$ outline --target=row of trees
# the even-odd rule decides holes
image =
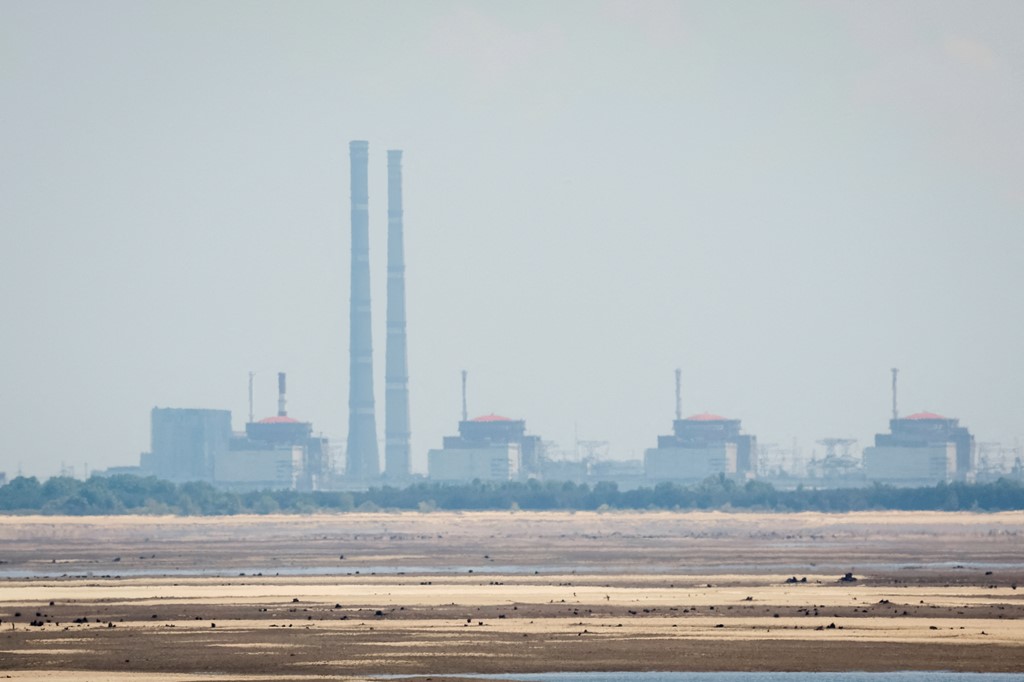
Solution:
[[[769,484],[756,481],[740,484],[720,475],[689,487],[664,482],[651,488],[620,490],[615,483],[600,482],[595,485],[537,481],[448,485],[422,482],[403,488],[383,487],[361,492],[267,490],[241,493],[221,490],[202,482],[177,484],[151,477],[123,476],[93,477],[85,481],[59,476],[41,483],[34,477],[17,477],[0,489],[0,512],[81,515],[133,514],[226,515],[245,513],[310,513],[318,511],[421,510],[501,510],[716,509],[838,512],[879,509],[912,510],[964,510],[995,511],[1024,509],[1024,484],[1007,479],[985,484],[953,483],[921,488],[896,488],[880,485],[851,489],[814,489],[778,490]]]

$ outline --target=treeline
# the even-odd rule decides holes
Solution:
[[[58,515],[157,514],[190,515],[213,515],[404,510],[432,511],[437,510],[654,510],[723,509],[783,512],[802,511],[839,512],[862,510],[960,510],[999,511],[1024,509],[1024,485],[1008,478],[985,484],[953,483],[921,488],[896,488],[877,484],[866,488],[777,490],[769,484],[756,481],[740,484],[719,475],[688,487],[665,482],[652,487],[620,491],[615,483],[600,482],[594,485],[537,481],[451,485],[423,482],[403,488],[383,487],[361,492],[266,490],[250,492],[223,491],[201,482],[177,484],[151,477],[123,476],[93,477],[85,481],[59,476],[41,483],[34,477],[17,477],[0,489],[0,512]]]

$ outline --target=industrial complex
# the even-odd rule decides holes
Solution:
[[[328,439],[313,435],[312,424],[289,417],[286,410],[286,374],[279,373],[279,407],[277,415],[256,421],[251,418],[241,433],[232,432],[230,412],[225,410],[154,408],[151,413],[151,450],[141,455],[139,472],[177,482],[206,481],[228,489],[243,490],[278,488],[313,490],[327,486],[330,473]]]
[[[151,413],[151,449],[141,455],[139,467],[115,467],[106,473],[140,473],[178,482],[203,481],[231,490],[281,489],[308,490],[365,488],[382,485],[403,485],[425,477],[412,471],[412,462],[406,318],[402,151],[387,151],[387,288],[383,449],[378,439],[371,326],[369,143],[355,140],[350,145],[351,252],[348,431],[342,458],[333,457],[329,439],[314,432],[313,425],[287,415],[285,375],[278,374],[278,414],[257,421],[252,410],[252,373],[249,388],[250,412],[243,431],[233,432],[231,413],[225,410],[154,408]],[[898,486],[926,486],[944,482],[992,479],[996,471],[987,458],[980,462],[974,436],[956,419],[925,411],[900,418],[896,404],[897,370],[892,370],[892,413],[888,433],[879,433],[861,455],[854,452],[855,439],[823,438],[824,456],[807,459],[778,457],[778,445],[759,447],[756,436],[742,432],[741,420],[704,412],[683,418],[680,369],[675,371],[675,414],[671,434],[656,436],[656,446],[645,450],[642,460],[624,461],[607,456],[606,442],[579,442],[570,454],[527,432],[525,419],[486,414],[471,419],[466,406],[466,371],[462,372],[462,413],[457,435],[445,437],[440,448],[428,450],[426,478],[437,482],[508,481],[536,479],[587,482],[611,481],[626,488],[661,483],[691,484],[722,475],[738,482],[760,479],[782,487],[802,485],[833,487],[864,485],[875,482]],[[1012,466],[1001,466],[998,475],[1022,476],[1020,447],[1009,453]]]

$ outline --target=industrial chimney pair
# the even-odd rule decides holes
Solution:
[[[351,254],[349,423],[346,458],[346,475],[361,482],[376,478],[381,474],[377,441],[373,379],[369,257],[368,172],[368,141],[351,141],[350,146],[351,190]],[[388,150],[388,256],[385,391],[385,476],[397,480],[405,478],[410,474],[410,437],[405,303],[401,150]]]

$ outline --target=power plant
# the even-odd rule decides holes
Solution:
[[[453,482],[478,480],[485,481],[506,481],[535,477],[539,470],[539,462],[543,449],[540,437],[526,434],[525,420],[510,419],[493,413],[469,419],[466,394],[467,386],[467,372],[462,370],[462,419],[458,425],[459,435],[444,437],[442,449],[433,449],[428,452],[428,474],[432,480]]]
[[[892,369],[892,414],[889,433],[875,435],[875,445],[864,449],[864,473],[868,480],[903,486],[926,485],[957,480],[967,480],[974,474],[975,440],[967,428],[959,426],[959,421],[929,412],[922,412],[899,418],[897,403],[897,369]]]
[[[374,391],[370,251],[369,142],[358,140],[349,143],[351,258],[349,302],[349,381],[348,426],[344,468],[333,465],[329,440],[313,433],[312,424],[288,416],[285,373],[278,374],[277,415],[256,420],[253,405],[253,372],[249,373],[249,416],[244,432],[231,432],[231,413],[225,410],[154,408],[151,414],[152,448],[140,458],[140,467],[116,467],[117,473],[145,473],[176,481],[203,480],[232,489],[285,488],[308,490],[406,484],[423,476],[413,474],[412,460],[406,302],[402,150],[387,150],[387,267],[383,474],[378,444]],[[827,449],[822,460],[815,455],[799,467],[795,442],[791,461],[779,464],[777,444],[758,446],[757,437],[742,432],[740,420],[704,412],[683,418],[682,371],[675,369],[675,411],[671,434],[657,436],[657,447],[645,449],[642,460],[607,459],[607,442],[577,440],[574,454],[558,459],[554,445],[526,433],[525,420],[489,414],[470,419],[467,407],[467,372],[462,372],[462,410],[457,435],[443,438],[443,447],[427,452],[428,478],[448,482],[544,479],[584,482],[613,481],[628,487],[666,482],[690,484],[721,475],[738,482],[761,479],[783,488],[805,485],[826,487],[864,485],[873,482],[904,486],[973,480],[981,474],[974,436],[955,419],[924,411],[900,418],[897,403],[897,369],[892,369],[892,413],[889,433],[876,434],[873,445],[855,454],[853,438],[823,438],[816,441]],[[987,453],[999,452],[998,444],[986,443]],[[587,445],[587,457],[580,457],[580,444]],[[996,469],[987,465],[985,476],[991,478]],[[1021,455],[1017,453],[1016,471],[1021,471]]]
[[[288,416],[286,406],[286,375],[282,371],[278,376],[278,414],[257,421],[251,416],[243,432],[232,432],[230,412],[226,410],[154,408],[151,414],[151,450],[140,457],[140,472],[177,482],[206,481],[232,490],[253,490],[269,488],[285,488],[314,491],[325,486],[330,475],[328,439],[313,434],[312,424]]]
[[[707,413],[701,413],[682,419],[681,370],[677,369],[675,373],[675,416],[672,435],[659,436],[657,447],[645,451],[644,468],[648,479],[659,481],[697,482],[714,475],[724,474],[743,479],[753,478],[756,474],[756,437],[741,433],[741,421]]]

